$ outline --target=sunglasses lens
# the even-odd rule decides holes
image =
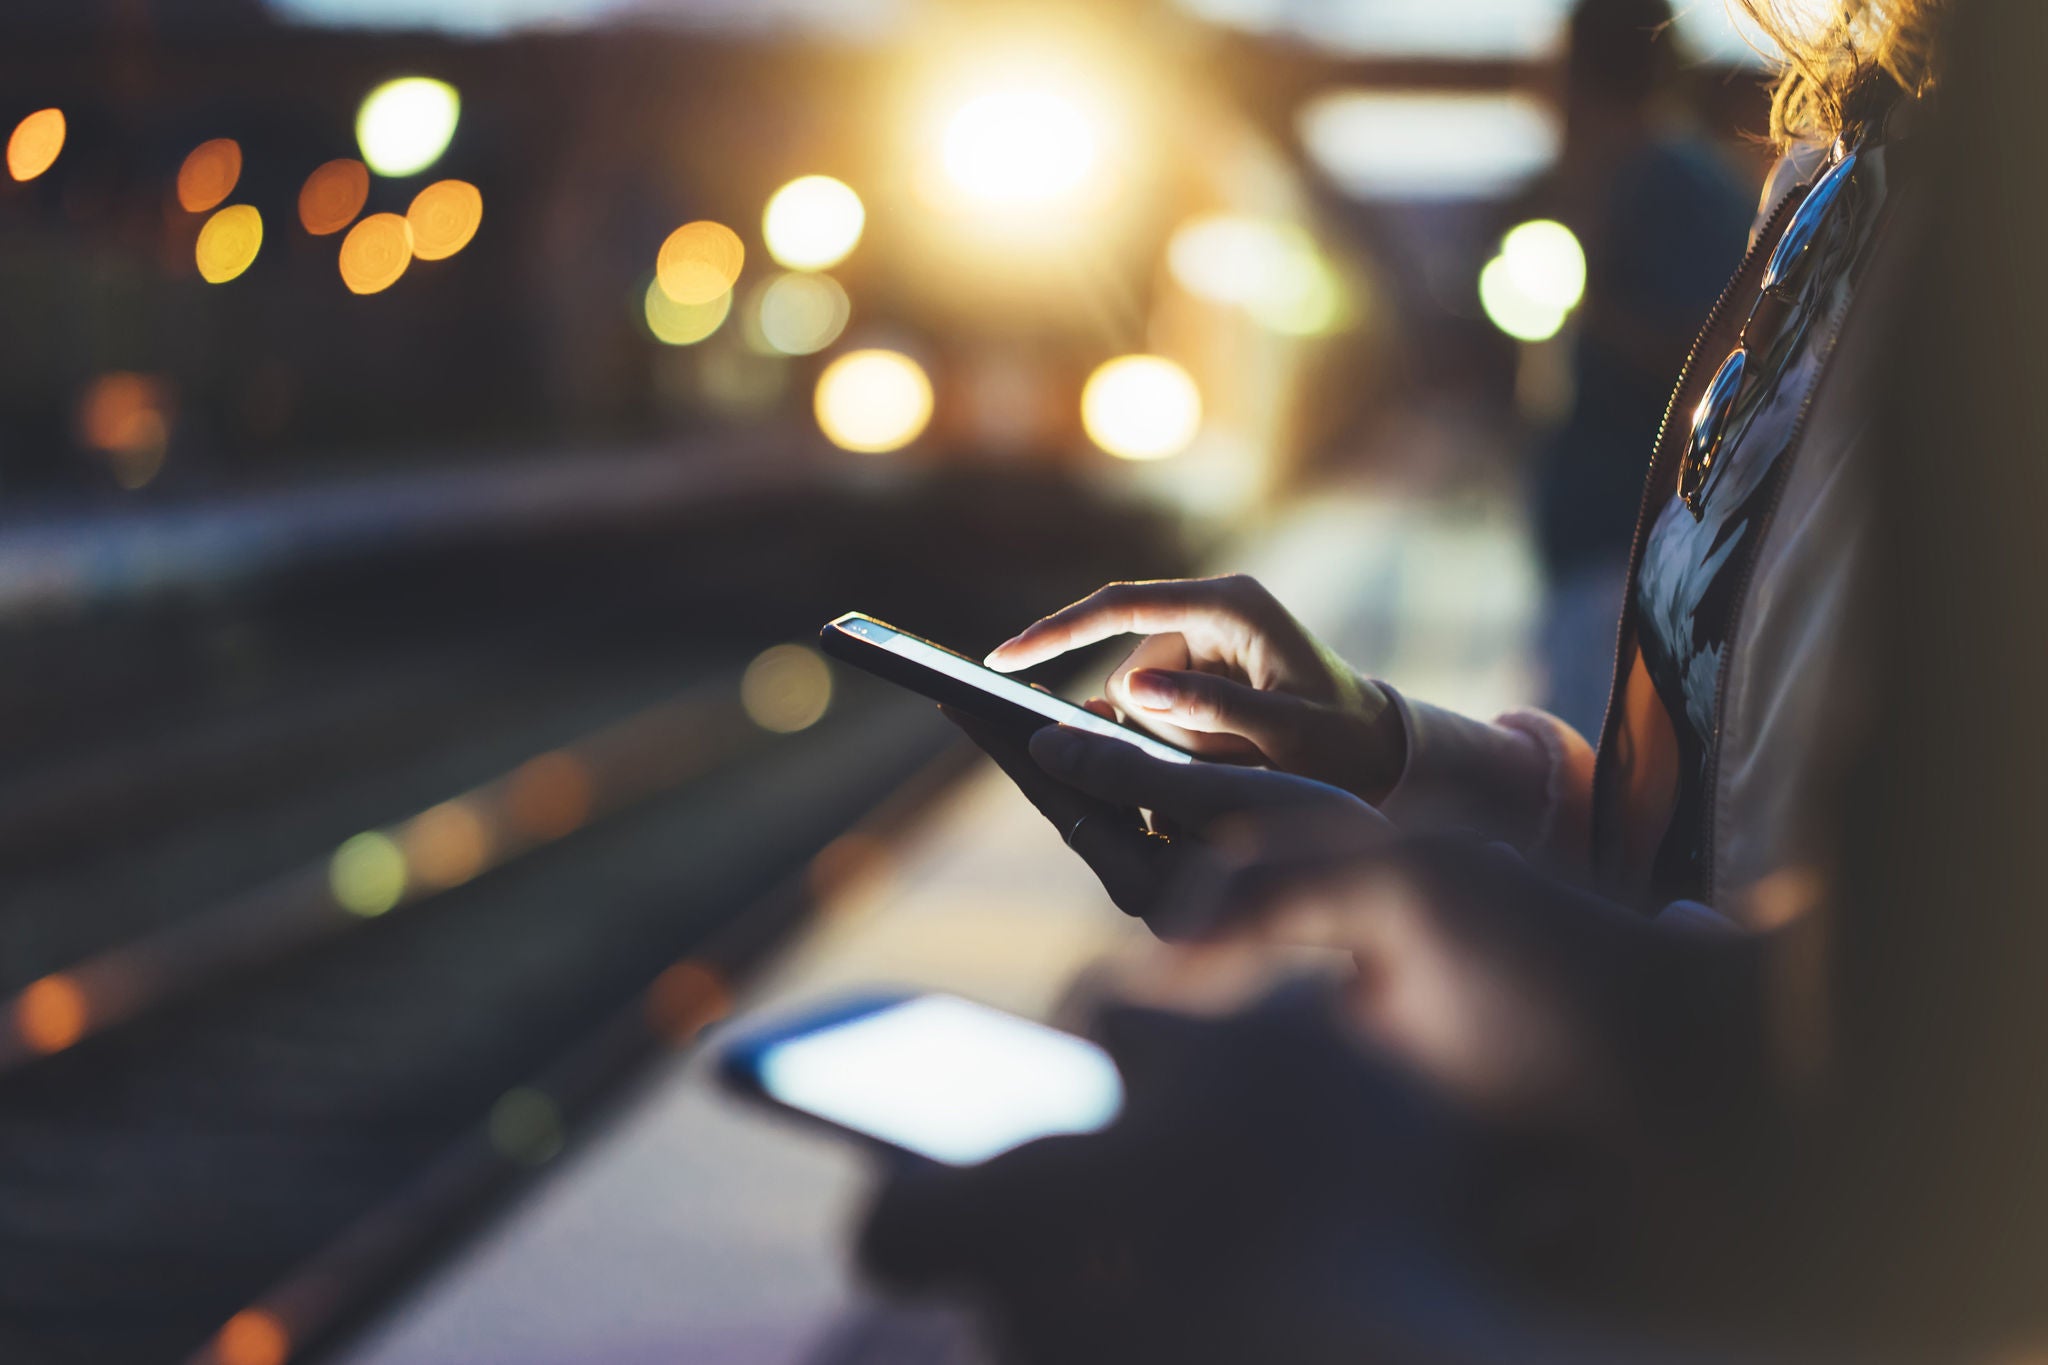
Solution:
[[[1797,210],[1768,261],[1762,284],[1764,292],[1783,295],[1810,256],[1813,243],[1830,210],[1849,182],[1858,158],[1852,153],[1834,166],[1817,181]]]
[[[1689,507],[1697,508],[1697,500],[1724,437],[1746,372],[1747,358],[1745,349],[1733,351],[1716,373],[1693,413],[1689,441],[1679,474],[1679,494]]]

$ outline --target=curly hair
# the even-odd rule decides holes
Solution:
[[[1783,70],[1773,98],[1771,135],[1782,144],[1802,138],[1830,138],[1902,94],[1915,100],[1927,96],[1935,86],[1940,31],[1948,6],[1945,0],[1834,0],[1824,18],[1815,16],[1813,0],[1735,0],[1779,47]]]

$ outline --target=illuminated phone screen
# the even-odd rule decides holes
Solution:
[[[1124,1102],[1120,1074],[1106,1053],[1090,1042],[1019,1017],[950,996],[926,994],[771,1044],[760,1055],[755,1069],[762,1091],[786,1105],[942,1163],[970,1166],[1042,1136],[1099,1131],[1115,1118]]]
[[[1155,758],[1183,764],[1193,762],[1191,756],[1148,735],[1093,714],[1083,708],[916,638],[864,619],[844,623],[845,627],[887,650],[991,694],[1024,707],[1052,721],[1130,743]]]

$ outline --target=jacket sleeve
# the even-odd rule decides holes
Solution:
[[[1469,829],[1508,844],[1541,863],[1572,871],[1582,870],[1589,862],[1594,750],[1584,737],[1558,718],[1536,710],[1512,710],[1489,724],[1408,698],[1381,683],[1392,699],[1406,731],[1406,760],[1401,777],[1381,807],[1391,820],[1415,830]]]

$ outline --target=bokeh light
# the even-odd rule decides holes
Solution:
[[[1072,95],[1050,86],[1027,84],[989,90],[969,98],[947,119],[940,145],[941,164],[950,182],[973,204],[986,208],[1050,205],[1071,197],[1086,184],[1101,158],[1101,137],[1095,121]]]
[[[514,830],[529,839],[546,840],[561,837],[580,827],[590,817],[593,801],[593,782],[587,765],[573,754],[558,750],[536,756],[518,767],[507,782],[504,799],[506,818]]]
[[[1566,314],[1582,300],[1587,278],[1587,260],[1579,241],[1567,226],[1552,220],[1536,220],[1516,226],[1503,238],[1500,253],[1518,290],[1527,298]]]
[[[412,230],[412,252],[420,260],[436,261],[448,258],[460,251],[473,239],[480,225],[483,212],[483,199],[477,187],[465,181],[449,179],[426,186],[413,200],[405,216]]]
[[[167,451],[171,417],[171,390],[162,378],[129,372],[113,372],[96,377],[81,394],[77,417],[77,433],[82,444],[105,458],[118,485],[133,490],[148,484],[161,469]]]
[[[1298,225],[1260,218],[1217,214],[1193,218],[1176,229],[1168,243],[1168,266],[1176,282],[1199,298],[1242,309],[1271,330],[1291,335],[1318,335],[1332,330],[1341,319],[1344,302],[1340,283],[1311,236]]]
[[[232,139],[222,138],[204,142],[187,155],[179,170],[176,181],[176,194],[181,207],[192,213],[206,212],[224,202],[239,181],[243,163],[243,155],[239,143]]]
[[[933,389],[923,369],[911,357],[881,348],[852,351],[833,360],[818,378],[814,400],[815,415],[825,435],[838,446],[854,452],[879,453],[895,450],[914,440],[927,426],[933,411]]]
[[[1185,450],[1196,436],[1203,416],[1199,389],[1180,365],[1157,355],[1129,355],[1108,361],[1096,369],[1084,386],[1081,405],[1084,430],[1096,444],[1111,455],[1130,460],[1164,459]]]
[[[46,172],[58,158],[66,141],[67,125],[65,115],[58,108],[47,108],[28,114],[13,130],[6,147],[6,160],[9,174],[16,182],[32,180]]]
[[[809,728],[824,715],[831,701],[832,683],[830,667],[819,653],[798,643],[773,646],[759,655],[746,668],[740,684],[741,703],[749,718],[762,728],[775,733],[792,733]]]
[[[706,304],[732,289],[743,268],[745,251],[740,238],[728,226],[702,219],[677,228],[664,242],[657,257],[657,279],[662,289],[678,304]]]
[[[15,1030],[26,1046],[39,1053],[50,1054],[67,1049],[84,1036],[89,1016],[87,999],[82,989],[69,976],[53,973],[30,984],[17,999],[14,1012]]]
[[[732,306],[733,296],[729,289],[702,303],[681,303],[670,297],[657,278],[649,282],[642,302],[646,324],[655,338],[667,345],[680,346],[695,344],[714,334],[724,322]]]
[[[688,1043],[707,1026],[731,1012],[732,995],[719,972],[707,963],[690,958],[666,968],[650,986],[645,1003],[647,1023],[656,1035],[674,1044]]]
[[[832,344],[841,335],[850,317],[850,301],[844,288],[829,275],[794,272],[780,275],[765,286],[758,297],[757,323],[761,339],[776,352],[796,356],[813,354]]]
[[[363,209],[369,194],[370,178],[367,166],[352,158],[340,158],[323,164],[310,174],[300,192],[298,206],[301,223],[309,233],[316,236],[331,235],[347,227]]]
[[[376,174],[401,178],[420,172],[438,160],[452,140],[460,115],[460,96],[454,88],[442,81],[424,77],[406,77],[382,83],[366,96],[357,114],[356,133],[363,159]]]
[[[232,1316],[215,1336],[213,1354],[219,1365],[284,1365],[291,1353],[290,1335],[275,1314],[259,1309],[246,1309]]]
[[[1583,250],[1574,234],[1564,225],[1551,220],[1538,220],[1518,225],[1503,238],[1500,251],[1481,271],[1478,288],[1482,307],[1493,324],[1509,336],[1527,342],[1541,342],[1557,334],[1584,295],[1587,268]]]
[[[502,1156],[523,1165],[540,1166],[560,1152],[564,1141],[564,1124],[560,1109],[553,1099],[541,1091],[527,1087],[515,1087],[501,1096],[491,1109],[486,1126],[488,1141]]]
[[[824,175],[808,175],[788,183],[771,197],[763,215],[763,235],[771,258],[789,270],[824,270],[842,261],[857,245],[865,225],[865,209],[858,195],[846,184]]]
[[[377,832],[364,832],[342,843],[330,860],[329,885],[336,902],[346,910],[365,917],[381,915],[399,903],[407,886],[407,865],[404,853],[390,837]]]
[[[339,257],[339,270],[350,292],[364,295],[378,293],[394,284],[405,272],[413,257],[412,231],[407,218],[393,213],[379,213],[365,218],[352,228],[343,242]]]
[[[411,819],[403,834],[403,847],[411,879],[428,888],[449,888],[470,880],[484,869],[491,855],[490,828],[474,808],[467,803],[456,799],[436,806]]]
[[[209,283],[220,284],[233,280],[245,272],[256,259],[263,241],[263,225],[260,213],[252,205],[238,204],[216,211],[201,228],[195,247],[195,259],[200,276]]]

